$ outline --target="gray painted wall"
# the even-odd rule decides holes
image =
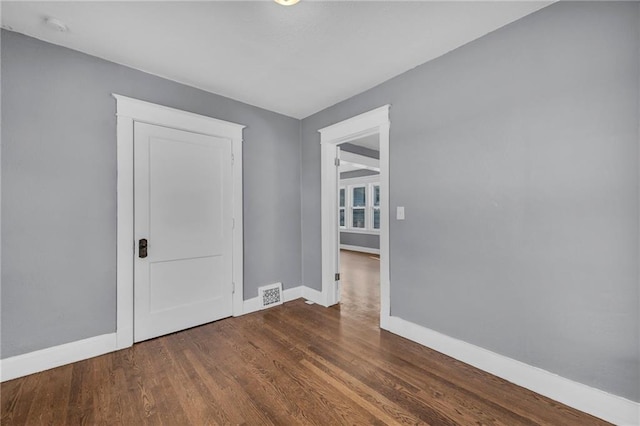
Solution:
[[[375,234],[368,234],[340,231],[340,244],[362,247],[367,248],[380,249],[380,239],[379,235]]]
[[[2,31],[2,271],[1,308],[2,358],[115,331],[116,313],[116,132],[115,103],[111,92],[247,125],[244,134],[244,188],[245,298],[256,297],[258,286],[281,281],[287,289],[301,284],[300,189],[299,167],[282,167],[281,164],[298,164],[300,156],[300,121],[254,107],[15,33]]]
[[[350,152],[356,154],[362,155],[368,157],[378,159],[380,158],[379,152],[380,151],[346,142],[348,143],[343,143],[339,145],[340,149],[343,151]]]
[[[359,169],[361,170],[354,170],[346,172],[341,172],[340,175],[340,179],[348,179],[353,178],[371,176],[380,174],[379,173],[379,172],[371,170],[363,169]]]
[[[406,206],[406,220],[390,223],[391,310],[393,315],[577,381],[640,402],[638,183],[640,7],[639,3],[559,2],[359,95],[303,120],[302,172],[303,283],[320,290],[320,147],[318,129],[388,103],[391,107],[390,161],[390,207]]]

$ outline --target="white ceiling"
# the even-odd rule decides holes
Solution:
[[[244,102],[297,118],[302,118],[366,90],[388,79],[441,55],[545,6],[551,2],[529,1],[481,1],[457,2],[413,1],[407,2],[319,1],[303,0],[295,6],[283,7],[271,1],[236,1],[176,2],[106,2],[84,1],[62,2],[1,2],[2,26],[6,28]],[[57,32],[42,24],[45,17],[53,17],[63,21],[70,29],[65,33]]]
[[[340,172],[345,172],[362,169],[361,165],[374,165],[375,167],[379,167],[379,160],[371,158],[363,157],[360,155],[349,152],[342,151],[341,156]],[[353,140],[349,141],[349,144],[367,148],[375,151],[379,151],[379,136],[377,133],[372,135],[366,136]],[[371,161],[375,162],[375,164],[369,163]]]
[[[380,163],[378,159],[373,158],[349,152],[340,152],[340,164],[339,169],[340,173],[349,171],[367,169],[373,171],[379,172]]]

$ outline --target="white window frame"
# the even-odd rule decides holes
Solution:
[[[350,220],[347,227],[350,229],[364,231],[369,229],[367,217],[368,215],[368,184],[355,184],[349,186],[349,205],[348,205]],[[353,194],[354,190],[359,188],[363,188],[364,192],[365,202],[363,206],[355,206],[353,202],[354,198]],[[363,227],[355,227],[353,222],[354,218],[354,210],[362,210],[363,214],[364,222]]]
[[[339,188],[338,195],[339,199],[338,200],[338,220],[339,228],[342,230],[347,229],[348,221],[348,215],[347,211],[348,201],[348,188],[345,186],[340,186]],[[345,192],[344,201],[344,206],[340,206],[340,194],[341,190]],[[344,225],[339,225],[340,219],[340,212],[344,210]]]
[[[370,230],[379,232],[380,228],[375,228],[375,218],[374,220],[376,210],[380,213],[380,201],[376,207],[374,203],[375,197],[375,189],[376,187],[380,188],[380,183],[378,182],[369,184],[370,192],[370,211],[369,215],[370,219]],[[380,220],[379,225],[380,227]],[[377,190],[380,191],[380,189]]]

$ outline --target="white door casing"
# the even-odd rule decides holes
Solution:
[[[140,341],[232,316],[232,219],[231,140],[154,125],[136,122],[134,128],[134,225],[135,241],[144,242],[144,248],[139,247],[134,263],[134,341]]]
[[[341,291],[342,287],[341,283],[340,266],[340,251],[339,249],[335,251],[335,272],[338,274],[334,280],[334,287],[333,291],[334,293],[330,298],[336,302],[334,303],[339,303],[341,299]],[[336,206],[339,206],[340,194],[340,172],[341,150],[339,145],[336,145],[335,150],[335,157],[337,161],[335,161],[335,187],[334,191],[336,200]],[[337,225],[335,230],[337,243],[339,248],[340,242],[339,210],[337,207],[334,211],[336,217]],[[347,207],[345,203],[345,214]]]
[[[232,256],[231,279],[235,290],[232,297],[232,315],[242,315],[243,295],[243,266],[242,169],[242,130],[245,126],[167,107],[114,94],[117,102],[117,267],[117,307],[116,330],[117,349],[121,349],[132,345],[134,340],[134,264],[137,254],[137,240],[134,234],[134,130],[136,123],[146,123],[229,140],[232,157],[231,168],[231,176],[232,186],[230,198],[233,229],[231,230]],[[153,242],[150,242],[149,250],[153,250]]]
[[[332,125],[318,130],[321,136],[321,226],[322,280],[322,304],[327,307],[337,303],[337,287],[334,275],[338,266],[336,253],[339,249],[337,232],[333,231],[339,229],[338,218],[338,203],[336,195],[337,181],[337,176],[334,165],[337,145],[352,140],[377,133],[379,137],[380,149],[380,208],[381,212],[380,235],[380,327],[387,329],[390,315],[389,237],[389,134],[390,128],[389,113],[390,105],[385,105],[378,108]]]

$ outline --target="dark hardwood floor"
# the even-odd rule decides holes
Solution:
[[[1,424],[6,425],[117,425],[165,424],[170,425],[240,424],[256,425],[269,424],[289,425],[306,424],[329,425],[360,424],[501,425],[597,425],[606,423],[500,379],[378,328],[378,261],[371,255],[343,252],[343,300],[340,306],[329,308],[307,304],[301,299],[246,316],[224,320],[141,343],[131,348],[4,383],[1,387]]]

